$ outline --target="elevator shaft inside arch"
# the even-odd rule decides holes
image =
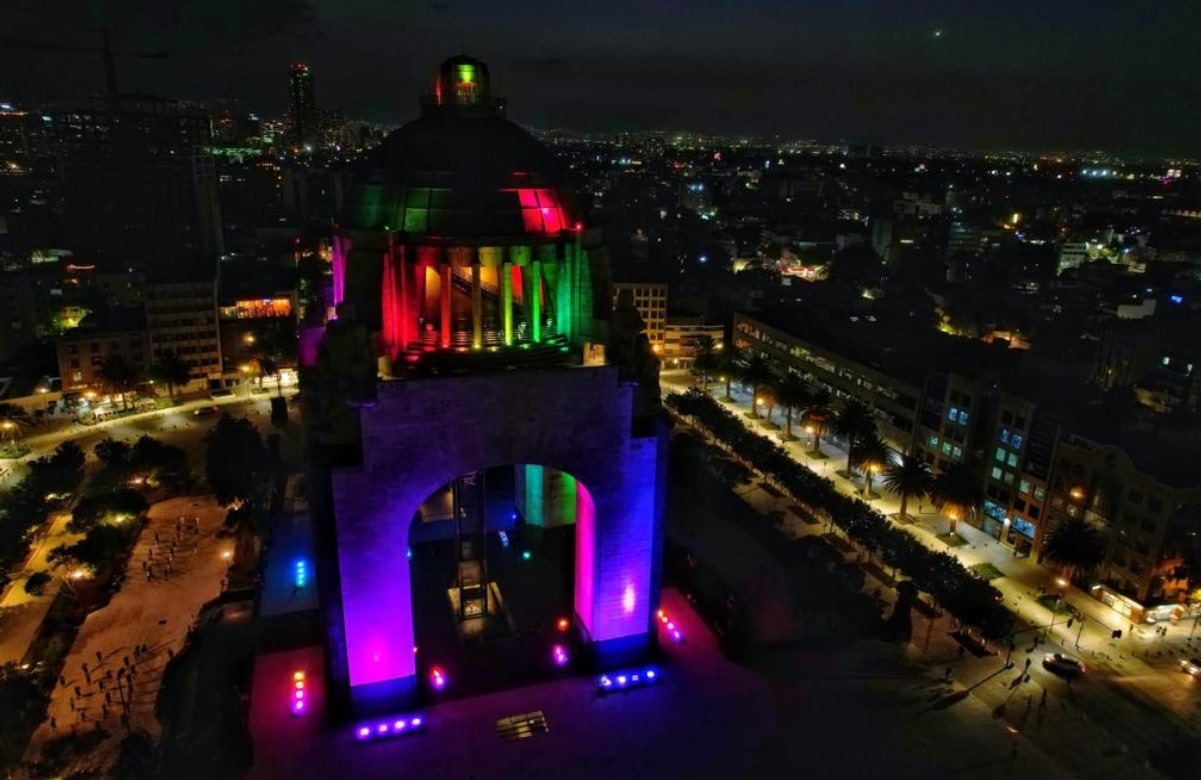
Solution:
[[[482,618],[489,615],[489,589],[486,540],[487,534],[485,477],[482,470],[460,476],[454,481],[452,491],[452,507],[455,526],[455,545],[457,565],[456,587],[458,591],[457,620],[462,621],[473,618]]]

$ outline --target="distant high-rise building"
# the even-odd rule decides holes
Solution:
[[[301,147],[314,144],[319,140],[319,114],[316,104],[312,71],[305,63],[294,63],[289,70],[289,96],[290,118],[292,125],[292,140],[295,145]]]
[[[216,177],[210,151],[211,135],[209,117],[173,101],[139,95],[115,97],[89,108],[59,112],[52,117],[54,141],[59,156],[69,248],[83,254],[161,265],[216,258],[223,249]]]

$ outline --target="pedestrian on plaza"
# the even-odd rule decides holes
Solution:
[[[96,653],[97,660],[97,664],[99,665],[103,663],[103,656],[101,652],[102,651],[97,650]]]
[[[1047,695],[1048,691],[1044,688],[1042,692],[1040,704],[1040,710],[1046,708],[1047,704]]]
[[[72,712],[76,711],[75,710],[75,702],[73,697],[69,697],[68,704],[69,702],[69,710]]]
[[[105,704],[111,704],[111,693],[106,691],[104,695]]]
[[[84,674],[88,674],[88,665],[86,662],[82,662],[81,665],[82,670]]]
[[[87,720],[86,708],[81,707],[78,711],[80,719],[83,721]]]
[[[57,719],[52,715],[49,719],[49,724],[52,731],[57,731]]]
[[[131,680],[134,674],[136,674],[136,666],[132,665],[128,668],[131,676]]]
[[[128,666],[130,665],[130,659],[128,655],[127,655],[123,657],[123,665]]]
[[[105,684],[106,686],[105,678],[100,678],[99,681],[99,687],[101,691],[105,691]]]
[[[1025,669],[1029,669],[1031,665],[1031,659],[1028,657],[1025,661]]]
[[[60,675],[60,683],[61,687],[66,687],[67,683],[65,676],[66,675]]]
[[[79,697],[82,696],[81,686],[75,686],[74,689],[75,696]]]
[[[118,668],[117,675],[118,680],[122,679],[125,673],[126,673],[126,669],[123,667],[119,669]]]

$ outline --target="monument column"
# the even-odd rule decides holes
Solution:
[[[513,315],[512,262],[505,261],[502,265],[500,271],[502,316],[503,320],[504,342],[506,346],[513,346]]]
[[[481,349],[483,345],[483,313],[481,279],[481,266],[478,255],[471,266],[472,324],[472,348]]]
[[[441,267],[440,314],[440,325],[441,333],[440,344],[442,348],[449,348],[451,344],[451,320],[452,310],[451,306],[452,268],[447,261],[447,258],[443,258],[443,263]]]

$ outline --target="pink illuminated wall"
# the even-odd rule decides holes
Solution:
[[[581,481],[576,480],[577,489],[575,582],[574,593],[574,609],[582,624],[591,631],[593,624],[593,608],[595,565],[596,525],[595,506],[591,496]]]

